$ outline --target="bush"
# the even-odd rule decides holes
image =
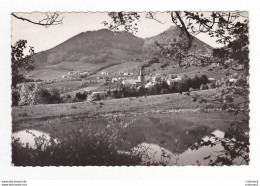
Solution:
[[[19,95],[19,100],[17,105],[28,105],[47,104],[56,104],[61,103],[63,102],[58,90],[56,89],[46,90],[48,89],[42,89],[40,83],[33,82],[29,83],[22,83],[18,85],[17,86],[17,93],[15,93],[13,99],[14,104],[16,99],[17,100]]]
[[[70,95],[67,96],[66,101],[67,102],[81,102],[87,99],[88,97],[88,93],[86,92],[80,93],[82,92],[78,92],[72,97],[72,99]]]
[[[63,102],[62,98],[61,98],[58,90],[56,89],[46,90],[48,89],[43,89],[39,91],[36,95],[36,100],[35,104],[58,104]]]
[[[52,102],[52,96],[46,89],[42,89],[44,90],[41,90],[38,92],[37,93],[35,97],[36,97],[35,104],[51,104]]]
[[[51,97],[51,104],[56,104],[63,103],[63,99],[60,97],[60,93],[59,90],[55,89],[51,89],[50,91]]]
[[[75,98],[79,99],[80,100],[85,100],[87,98],[87,94],[85,92],[83,93],[78,92],[75,94]]]
[[[37,94],[41,91],[40,87],[40,83],[31,82],[29,83],[22,83],[17,85],[17,92],[19,93],[20,99],[18,103],[18,105],[34,105],[38,103],[36,103],[37,97],[36,99]]]

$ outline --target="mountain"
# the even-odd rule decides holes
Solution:
[[[104,29],[96,31],[89,31],[81,33],[73,37],[51,49],[38,53],[36,57],[36,62],[38,66],[58,64],[62,62],[74,62],[97,63],[105,63],[115,61],[129,60],[135,56],[142,54],[142,47],[144,43],[144,40],[133,35],[125,31],[117,33],[115,33],[107,29]]]
[[[72,71],[78,70],[96,72],[103,70],[107,70],[112,72],[131,71],[136,68],[137,69],[144,65],[154,54],[161,50],[159,48],[155,43],[156,42],[167,48],[172,43],[177,42],[181,40],[181,30],[177,27],[170,27],[169,29],[158,35],[145,39],[139,38],[125,31],[115,33],[107,29],[83,32],[48,50],[40,52],[36,54],[36,66],[35,70],[29,73],[30,76],[37,79],[50,79],[59,78]],[[192,46],[190,50],[192,52],[197,52],[201,54],[206,54],[212,51],[212,47],[192,36],[193,38]],[[154,64],[149,68],[155,69],[159,72],[164,72],[160,64]],[[176,73],[174,71],[170,73]]]
[[[171,47],[171,44],[180,42],[183,37],[183,33],[184,34],[180,28],[175,26],[170,27],[170,28],[163,32],[158,35],[148,38],[146,38],[144,43],[143,50],[146,53],[154,53],[159,51],[160,50],[158,46],[154,43],[157,42],[162,46],[165,47]],[[188,50],[191,52],[198,52],[201,54],[206,54],[212,51],[212,47],[208,45],[200,40],[193,36],[190,37],[192,37],[192,41],[191,48]]]
[[[138,57],[143,54],[150,54],[158,52],[161,49],[154,43],[157,42],[163,46],[167,47],[172,43],[180,41],[182,37],[181,29],[177,27],[173,26],[167,30],[160,34],[156,36],[144,39],[135,36],[125,31],[115,33],[107,29],[104,29],[96,31],[89,31],[81,33],[73,37],[51,49],[38,53],[36,57],[36,61],[38,66],[47,65],[51,65],[58,64],[62,62],[81,62],[93,64],[94,63],[101,63],[120,62],[126,60],[130,60]],[[190,51],[194,51],[202,53],[207,53],[212,50],[212,47],[192,36],[193,38],[192,46]]]

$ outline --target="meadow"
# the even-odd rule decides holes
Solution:
[[[13,128],[19,127],[22,123],[31,123],[35,120],[39,121],[54,118],[59,118],[69,116],[78,116],[84,115],[89,117],[98,115],[123,113],[124,114],[128,114],[132,113],[137,114],[169,112],[173,112],[181,110],[195,110],[213,108],[219,109],[219,105],[208,103],[200,103],[192,101],[192,97],[182,94],[177,93],[175,94],[169,94],[149,96],[136,97],[117,99],[111,99],[96,101],[88,101],[76,103],[52,104],[45,105],[45,104],[38,105],[20,106],[14,107],[12,108]],[[213,94],[217,94],[218,89],[210,89],[212,90],[197,91],[197,94],[205,97],[209,97]]]

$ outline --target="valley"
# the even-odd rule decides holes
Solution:
[[[45,145],[51,142],[54,148],[60,148],[58,140],[65,142],[65,151],[66,145],[83,148],[81,154],[88,153],[89,145],[102,151],[101,155],[105,154],[102,150],[110,147],[111,144],[115,145],[112,150],[115,156],[128,155],[132,153],[139,153],[140,149],[145,148],[145,152],[141,151],[141,157],[144,157],[145,153],[151,154],[148,149],[159,156],[149,163],[157,165],[206,165],[212,162],[202,158],[216,150],[223,150],[221,140],[231,140],[225,137],[233,125],[240,126],[238,120],[249,121],[247,107],[240,106],[249,100],[241,95],[232,96],[229,91],[241,91],[240,86],[244,86],[245,80],[244,71],[239,72],[226,66],[221,62],[215,63],[209,60],[215,59],[213,55],[214,48],[193,36],[191,45],[188,50],[179,51],[173,43],[180,45],[186,42],[179,28],[173,26],[162,33],[152,37],[143,39],[125,31],[113,32],[107,29],[83,32],[48,50],[40,52],[35,55],[35,69],[25,74],[26,81],[18,84],[12,91],[16,91],[13,98],[12,115],[12,129],[13,135],[19,138],[32,138],[33,132],[40,135],[34,135],[36,144],[37,140],[43,141]],[[165,151],[172,157],[181,157],[181,163],[159,159],[165,156]],[[203,140],[213,137],[215,141],[206,142],[206,154],[198,148],[204,147]],[[242,136],[248,137],[249,128],[245,127]],[[201,147],[195,148],[199,143],[203,143]],[[196,161],[193,157],[198,157],[201,162]],[[23,145],[18,144],[18,149]],[[99,147],[100,138],[102,143]],[[138,162],[141,158],[137,156]],[[235,112],[238,107],[239,112]],[[49,149],[48,145],[44,148]]]

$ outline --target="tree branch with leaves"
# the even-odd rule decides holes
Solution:
[[[44,26],[48,27],[54,25],[61,25],[63,21],[63,17],[61,17],[60,13],[56,12],[45,12],[47,13],[42,13],[44,16],[45,17],[41,19],[37,21],[36,21],[32,19],[27,18],[23,16],[20,16],[19,13],[11,13],[11,15],[15,18],[19,20],[25,21],[29,23],[37,25]]]
[[[11,59],[12,77],[12,87],[14,87],[15,88],[17,84],[24,81],[25,79],[24,75],[23,75],[22,71],[29,71],[34,69],[34,62],[35,62],[34,58],[35,52],[34,54],[34,49],[33,47],[29,47],[29,54],[27,55],[24,54],[24,50],[28,47],[26,47],[27,41],[25,40],[20,40],[15,43],[15,44],[11,46]]]

